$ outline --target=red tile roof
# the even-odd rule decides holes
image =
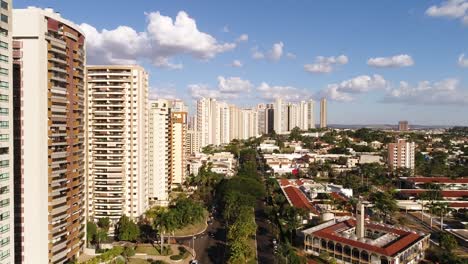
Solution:
[[[332,192],[331,195],[334,199],[339,200],[345,201],[345,202],[349,200],[345,197],[336,192]]]
[[[394,228],[368,223],[367,226],[371,228],[394,233],[401,236],[391,243],[382,247],[377,246],[369,244],[359,241],[339,236],[335,232],[338,230],[348,229],[356,226],[356,220],[352,219],[348,219],[350,220],[343,221],[323,229],[317,231],[313,233],[316,236],[328,239],[337,242],[373,252],[383,255],[388,256],[392,256],[416,242],[424,236]]]
[[[281,186],[286,186],[290,185],[290,183],[288,179],[280,179],[279,182]]]
[[[302,208],[308,210],[317,215],[319,215],[319,213],[315,207],[314,207],[300,190],[292,186],[288,186],[288,187],[283,188],[284,191],[289,200],[295,208]]]
[[[468,202],[451,202],[453,203],[449,203],[449,207],[458,208],[468,208]]]
[[[468,190],[444,190],[446,191],[441,191],[441,195],[444,197],[454,198],[457,197],[463,197],[467,196],[468,198]],[[423,193],[427,191],[426,189],[403,189],[399,190],[401,193],[410,194],[419,194]]]
[[[468,178],[457,178],[453,179],[448,177],[409,177],[405,179],[410,182],[419,183],[451,183],[468,184]]]

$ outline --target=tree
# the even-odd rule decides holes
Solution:
[[[290,132],[289,136],[289,140],[292,140],[299,141],[303,138],[302,137],[300,133],[300,128],[298,127],[294,127]]]
[[[109,217],[104,217],[106,218],[99,218],[97,225],[99,226],[99,228],[103,229],[107,232],[109,230],[110,226],[110,221]]]
[[[89,245],[89,244],[93,243],[97,232],[97,227],[95,223],[91,221],[88,221],[86,226],[87,232],[86,236],[87,240],[86,240],[88,247]]]
[[[388,215],[390,215],[397,211],[398,209],[397,203],[395,199],[391,193],[378,191],[376,192],[375,192],[370,195],[370,199],[374,205],[373,207],[377,213],[378,215],[383,216],[383,220],[387,220]]]
[[[443,230],[443,220],[446,215],[451,212],[451,208],[449,207],[448,203],[444,202],[438,202],[436,203],[435,204],[435,212],[440,215],[440,225],[441,225],[440,229]]]
[[[119,220],[116,226],[116,231],[117,239],[121,241],[136,241],[137,239],[140,235],[140,231],[137,225],[129,218],[125,215],[122,215],[122,216]]]
[[[454,249],[458,246],[458,243],[454,236],[445,232],[442,232],[440,238],[440,246],[449,253],[451,254]]]
[[[135,251],[133,247],[127,246],[125,246],[123,250],[122,256],[123,256],[128,259],[128,258],[133,256],[135,255]]]

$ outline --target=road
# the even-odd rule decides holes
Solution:
[[[271,231],[271,224],[267,222],[267,217],[264,210],[265,206],[262,200],[257,200],[257,204],[255,212],[255,216],[257,227],[256,237],[257,239],[257,243],[258,263],[263,264],[271,264],[275,262],[273,247],[272,241],[274,237]]]
[[[224,259],[225,257],[225,246],[226,234],[225,229],[222,224],[219,220],[214,219],[205,232],[194,239],[195,244],[196,258],[200,264],[218,264],[225,263]],[[182,238],[177,239],[179,243],[182,243],[192,248],[192,237]],[[209,236],[213,233],[213,237]]]

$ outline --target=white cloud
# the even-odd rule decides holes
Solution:
[[[286,55],[287,58],[291,59],[295,59],[297,57],[294,53],[288,52]]]
[[[394,103],[417,104],[450,105],[464,105],[468,104],[468,93],[465,89],[461,89],[459,81],[456,79],[450,78],[437,82],[423,81],[419,82],[415,87],[406,82],[400,82],[399,87],[389,90],[387,95],[383,99],[384,102]]]
[[[86,36],[88,60],[89,64],[131,64],[135,63],[139,60],[150,60],[156,67],[164,67],[178,69],[182,68],[182,64],[175,64],[171,62],[171,58],[183,54],[187,54],[199,59],[206,60],[214,57],[218,54],[234,49],[237,45],[234,43],[220,43],[212,36],[206,33],[199,31],[195,20],[189,16],[186,12],[180,11],[174,20],[170,17],[161,15],[158,11],[146,14],[148,23],[145,32],[137,32],[133,28],[126,26],[120,26],[114,29],[110,30],[103,29],[99,31],[94,27],[85,23],[80,25]]]
[[[239,42],[244,42],[248,41],[249,38],[247,34],[243,34],[239,36],[236,41]]]
[[[304,89],[300,89],[295,87],[289,86],[270,86],[267,82],[262,82],[256,89],[258,94],[262,99],[269,100],[274,100],[278,98],[282,98],[286,101],[298,101],[305,100],[311,97],[311,93]]]
[[[408,67],[414,65],[414,61],[410,55],[404,54],[399,54],[401,55],[397,55],[390,57],[382,57],[370,58],[366,63],[370,66],[381,68],[391,68]]]
[[[152,99],[162,98],[165,99],[177,99],[181,98],[176,94],[178,94],[175,88],[172,85],[168,87],[151,87],[149,90],[149,98]]]
[[[269,58],[276,61],[280,59],[283,53],[283,50],[284,44],[281,42],[277,43],[275,43],[272,48],[269,52]]]
[[[231,64],[232,67],[235,67],[239,68],[243,66],[242,62],[239,60],[234,60]]]
[[[205,84],[192,84],[188,86],[190,92],[193,98],[197,99],[201,97],[207,97],[219,99],[223,100],[230,99],[235,99],[242,95],[248,95],[250,92],[253,86],[248,80],[244,80],[239,77],[231,77],[227,78],[222,76],[217,76],[218,83],[216,88],[211,88]]]
[[[317,97],[325,97],[335,101],[350,101],[354,100],[353,95],[365,93],[375,90],[380,90],[384,89],[388,86],[388,82],[380,75],[374,75],[370,76],[366,75],[361,75],[351,79],[343,81],[339,83],[329,84],[326,88],[319,92]]]
[[[333,56],[329,57],[317,56],[314,63],[312,64],[308,64],[304,65],[304,70],[311,73],[329,73],[333,71],[335,66],[340,65],[344,65],[348,63],[348,59],[346,55],[342,55],[338,56]]]
[[[430,7],[426,10],[426,15],[433,17],[445,17],[453,19],[459,19],[466,25],[468,25],[468,0],[446,0],[440,6],[434,5]]]
[[[465,54],[461,54],[458,58],[458,65],[461,67],[468,67],[468,58],[465,58]]]
[[[259,50],[257,46],[252,49],[252,58],[257,59],[262,59],[266,58],[275,61],[277,61],[282,57],[283,53],[284,43],[282,42],[277,42],[279,43],[274,43],[272,47],[269,51],[265,53],[265,52]]]
[[[226,33],[230,32],[229,28],[227,25],[223,27],[222,31],[225,33]]]

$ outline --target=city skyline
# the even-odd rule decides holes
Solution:
[[[463,114],[468,108],[468,100],[466,75],[468,63],[464,44],[468,41],[467,10],[461,5],[467,1],[444,1],[381,3],[366,1],[356,5],[350,2],[338,4],[333,2],[298,3],[294,5],[255,3],[248,5],[250,12],[243,12],[247,2],[221,3],[206,1],[200,3],[162,2],[156,4],[137,2],[131,6],[118,3],[110,5],[103,2],[93,3],[93,10],[85,10],[86,4],[64,3],[43,0],[33,4],[43,7],[52,6],[66,17],[78,24],[87,35],[88,64],[139,63],[149,71],[151,96],[179,98],[189,103],[193,111],[195,107],[194,100],[201,96],[216,97],[244,107],[274,101],[279,94],[287,95],[289,101],[313,98],[316,102],[325,95],[329,105],[328,124],[370,124],[395,123],[406,118],[411,124],[432,125],[468,124]],[[103,7],[110,13],[127,12],[125,20],[102,16]],[[15,8],[24,8],[32,3],[23,0],[15,2]],[[181,32],[189,32],[191,37],[181,40]],[[230,10],[229,14],[220,15],[214,10]],[[250,23],[254,18],[257,23]]]

